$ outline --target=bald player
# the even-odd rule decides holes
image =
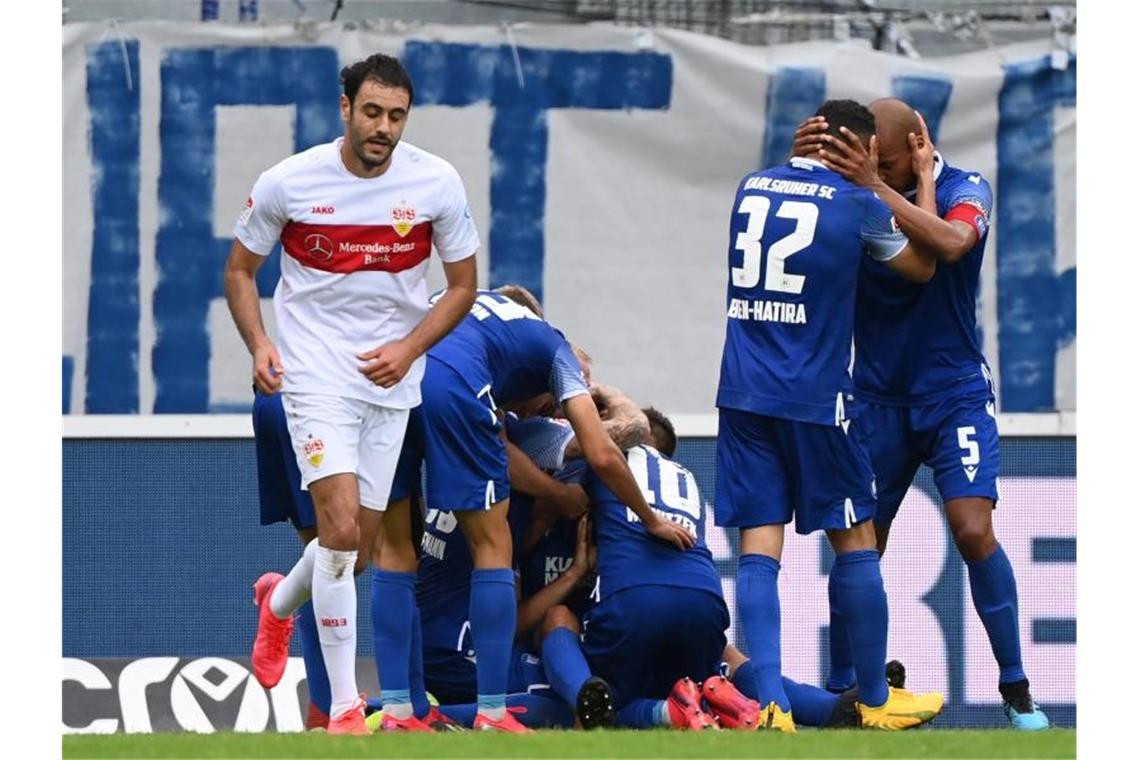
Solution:
[[[993,201],[991,186],[981,174],[951,167],[935,149],[921,115],[900,99],[880,99],[868,105],[876,120],[876,135],[866,148],[854,135],[841,130],[846,140],[823,133],[827,123],[817,119],[801,124],[793,152],[801,156],[821,147],[821,161],[853,182],[871,189],[889,206],[905,236],[939,256],[936,274],[925,286],[910,282],[871,258],[862,261],[855,321],[856,362],[854,376],[858,396],[869,403],[864,418],[869,431],[879,502],[875,520],[879,551],[885,550],[891,524],[921,462],[932,468],[956,545],[967,566],[973,602],[987,632],[1000,672],[998,685],[1006,716],[1017,730],[1047,729],[1050,721],[1032,699],[1021,659],[1016,582],[1009,560],[995,537],[991,515],[998,499],[999,443],[991,372],[977,341],[976,296]],[[827,685],[838,690],[855,681],[842,618],[832,600],[832,671]]]

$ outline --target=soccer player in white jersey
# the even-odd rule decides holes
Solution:
[[[311,595],[331,689],[329,733],[368,733],[355,679],[357,602],[353,574],[360,538],[360,510],[385,510],[411,407],[419,405],[425,353],[467,314],[475,298],[477,237],[460,177],[449,162],[400,140],[412,105],[413,86],[403,66],[393,57],[377,54],[343,69],[340,104],[345,136],[287,158],[260,175],[239,218],[225,273],[226,296],[234,321],[253,358],[253,380],[261,393],[281,392],[303,484],[315,500],[319,535],[287,576],[267,572],[255,584],[255,601],[261,610],[251,664],[260,683],[267,688],[277,684],[286,666],[293,614]],[[279,342],[272,343],[262,323],[255,274],[280,239],[282,246],[281,278],[273,296]],[[425,277],[433,245],[442,261],[448,289],[429,310]],[[406,533],[407,510],[394,510],[378,519],[383,529]]]

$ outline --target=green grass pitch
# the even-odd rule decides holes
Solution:
[[[802,731],[793,736],[766,733],[646,731],[541,731],[529,736],[472,733],[423,735],[379,734],[368,737],[332,737],[322,734],[186,734],[70,736],[63,737],[64,758],[357,758],[449,758],[453,757],[536,758],[631,757],[660,758],[702,757],[728,759],[737,758],[1075,758],[1076,730],[1056,729],[1032,734],[1005,730],[977,731],[927,730],[893,733],[861,731]]]

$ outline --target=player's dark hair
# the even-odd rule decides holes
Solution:
[[[340,73],[340,79],[343,85],[345,95],[352,104],[363,82],[370,79],[386,86],[405,89],[408,93],[410,106],[414,99],[414,91],[411,78],[398,59],[392,56],[378,53],[343,68]]]
[[[874,115],[863,105],[853,100],[847,99],[827,100],[820,106],[815,115],[824,117],[829,125],[826,133],[846,142],[846,138],[840,131],[840,127],[845,127],[856,134],[866,143],[876,131],[876,124]]]
[[[667,457],[671,457],[677,448],[677,438],[673,424],[667,416],[652,406],[641,410],[647,417],[650,425],[651,439],[658,444],[655,448]]]

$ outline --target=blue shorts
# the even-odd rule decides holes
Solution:
[[[476,664],[464,652],[449,648],[424,647],[424,668],[425,688],[442,704],[462,704],[476,701],[477,693]],[[507,693],[531,692],[536,693],[552,693],[540,658],[526,651],[520,644],[516,643],[512,648]]]
[[[607,597],[590,611],[584,621],[583,650],[592,672],[606,680],[614,691],[615,702],[619,707],[634,699],[665,699],[678,679],[686,676],[700,682],[717,673],[726,643],[725,631],[729,625],[729,614],[723,598],[706,590],[659,585],[628,587]]]
[[[715,498],[715,523],[719,526],[745,528],[789,523],[794,515],[796,532],[804,535],[820,530],[844,530],[876,515],[873,470],[861,420],[847,420],[847,428],[786,420],[729,409],[720,409],[717,443],[717,474]]]
[[[472,391],[455,370],[429,355],[422,385],[422,404],[411,413],[390,497],[391,502],[405,497],[417,491],[421,463],[426,463],[426,508],[447,511],[483,510],[509,497],[509,480],[506,447],[499,435],[502,425],[495,413],[495,407],[489,392],[479,395]]]
[[[894,519],[920,464],[925,463],[933,470],[935,483],[944,502],[958,498],[977,497],[997,500],[1000,465],[1000,447],[993,398],[974,394],[967,396],[952,396],[935,403],[918,406],[902,407],[868,402],[860,417],[870,436],[871,455],[878,486],[879,505],[875,523],[888,524]]]
[[[314,506],[310,494],[301,488],[301,475],[291,441],[280,392],[269,396],[256,393],[252,410],[252,418],[255,441],[261,524],[265,525],[290,520],[297,530],[315,528],[317,524]]]

